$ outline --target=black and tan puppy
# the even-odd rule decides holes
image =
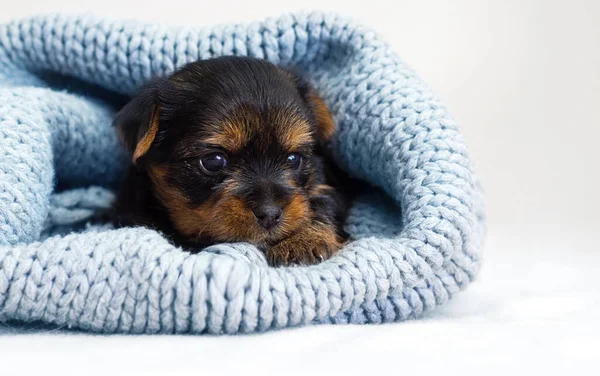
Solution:
[[[167,78],[155,80],[144,87],[139,94],[118,113],[115,123],[121,137],[131,152],[133,162],[116,204],[117,221],[122,225],[143,225],[160,230],[177,244],[196,248],[220,242],[250,242],[262,249],[271,265],[310,264],[326,259],[340,249],[344,236],[341,226],[346,212],[346,198],[335,186],[338,172],[330,162],[326,151],[335,127],[324,104],[308,83],[289,72],[262,60],[236,57],[224,57],[189,64]]]

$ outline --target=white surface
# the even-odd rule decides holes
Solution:
[[[354,2],[321,0],[283,1],[216,1],[28,0],[2,3],[0,22],[38,12],[92,12],[117,18],[134,18],[178,24],[210,24],[253,20],[300,9],[321,9],[342,12],[376,28],[448,103],[466,135],[478,173],[487,191],[490,230],[486,250],[486,261],[480,280],[446,306],[421,321],[379,326],[321,326],[254,336],[224,337],[136,337],[41,334],[0,336],[0,375],[27,374],[128,374],[324,374],[416,373],[473,374],[540,374],[545,373],[600,374],[599,281],[600,250],[596,239],[600,229],[600,180],[597,145],[600,135],[600,7],[598,0],[546,1],[419,0]]]

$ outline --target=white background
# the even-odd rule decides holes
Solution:
[[[486,191],[489,221],[486,263],[479,281],[445,308],[418,322],[372,327],[314,327],[259,336],[224,338],[172,337],[153,338],[66,336],[52,335],[0,336],[0,367],[17,367],[22,373],[37,367],[46,373],[63,366],[80,375],[82,366],[89,373],[180,373],[187,369],[195,373],[225,370],[240,373],[315,373],[316,369],[334,374],[390,371],[411,372],[479,373],[576,370],[600,359],[600,331],[596,320],[600,313],[599,277],[600,249],[597,242],[600,226],[600,189],[598,145],[600,136],[600,1],[509,0],[505,1],[312,1],[187,1],[183,0],[145,1],[14,1],[2,0],[0,22],[41,12],[91,12],[116,18],[133,18],[156,22],[200,25],[257,20],[288,11],[318,9],[343,13],[374,27],[435,90],[445,100],[460,123]]]

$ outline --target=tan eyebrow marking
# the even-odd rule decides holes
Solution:
[[[286,120],[287,125],[282,127],[280,132],[278,134],[279,141],[284,148],[291,151],[300,148],[301,146],[309,144],[313,142],[313,133],[309,124],[305,120],[298,118],[292,117]]]
[[[219,146],[230,152],[240,151],[247,142],[249,138],[248,131],[243,123],[232,121],[226,121],[221,124],[219,132],[212,135],[204,139],[204,142]]]

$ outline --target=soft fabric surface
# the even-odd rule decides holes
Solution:
[[[250,370],[260,370],[261,375],[345,375],[386,374],[401,365],[403,373],[418,375],[561,375],[596,376],[600,357],[598,342],[600,335],[600,300],[598,295],[600,254],[598,250],[595,224],[581,225],[562,224],[553,228],[517,227],[511,228],[491,227],[486,237],[485,263],[478,278],[465,293],[459,294],[447,304],[424,315],[421,319],[397,324],[305,327],[297,330],[273,331],[260,336],[201,337],[193,336],[99,336],[64,330],[49,330],[31,324],[26,331],[14,323],[0,324],[0,359],[6,375],[145,375],[239,375]]]
[[[371,31],[332,15],[301,14],[248,25],[205,28],[171,28],[70,16],[51,16],[24,20],[0,27],[0,321],[34,321],[101,332],[142,333],[231,333],[259,331],[313,323],[374,323],[406,320],[444,303],[478,274],[484,227],[481,195],[461,136],[446,108],[415,74]],[[356,238],[336,256],[320,265],[306,267],[268,268],[260,251],[248,244],[218,244],[194,256],[171,245],[158,233],[144,228],[115,229],[93,221],[95,214],[109,206],[113,197],[110,190],[121,177],[125,159],[110,124],[113,113],[126,97],[154,75],[165,75],[189,61],[230,54],[253,56],[298,69],[312,81],[332,111],[338,127],[335,145],[336,159],[346,171],[379,187],[355,203],[345,228]]]

